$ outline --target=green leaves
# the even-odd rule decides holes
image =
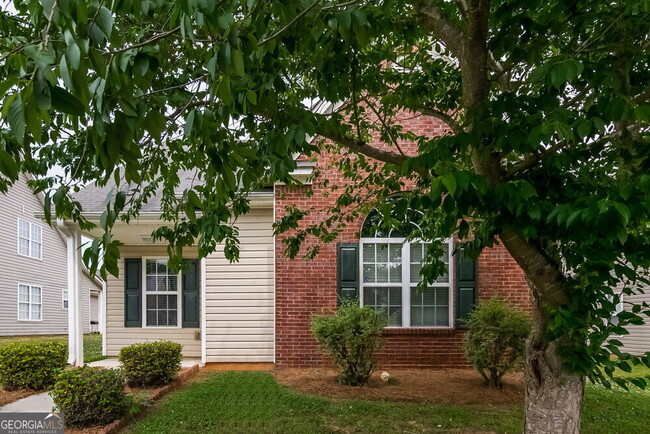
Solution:
[[[110,38],[112,32],[113,22],[113,16],[111,11],[106,7],[102,5],[97,11],[95,21],[91,24],[90,31],[90,35],[92,39],[96,42],[101,43]]]
[[[572,59],[566,59],[564,60],[556,61],[552,60],[540,65],[535,69],[534,69],[529,78],[532,83],[536,83],[544,81],[550,82],[551,85],[557,89],[561,89],[565,83],[573,83],[580,75],[584,70],[584,64],[578,60]]]
[[[0,149],[0,173],[1,173],[12,181],[16,181],[18,179],[19,171],[19,166],[18,161],[15,160],[14,157],[4,150]]]
[[[5,101],[5,106],[7,106],[7,119],[13,135],[19,143],[23,144],[25,133],[25,117],[23,109],[23,103],[20,94],[14,94]]]
[[[572,82],[581,74],[584,69],[584,65],[579,61],[571,59],[567,59],[554,65],[551,70],[551,81],[554,86],[559,89],[563,84]]]
[[[76,116],[82,116],[85,114],[86,108],[79,99],[61,87],[49,85],[49,87],[51,94],[52,107],[56,110],[60,111],[64,113]]]

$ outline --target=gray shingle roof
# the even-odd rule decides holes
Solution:
[[[113,190],[128,192],[140,187],[138,185],[130,184],[123,182],[118,189],[113,178],[111,180],[104,186],[89,185],[81,189],[80,191],[73,195],[74,199],[80,202],[83,208],[83,213],[100,213],[106,210],[107,200]],[[179,196],[185,190],[195,185],[199,185],[203,182],[196,176],[194,171],[181,171],[179,174],[180,182],[175,191]],[[160,191],[149,199],[147,203],[142,206],[141,212],[157,212],[161,211],[161,199],[162,195]]]

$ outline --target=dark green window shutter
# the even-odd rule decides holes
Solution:
[[[344,300],[359,299],[359,281],[360,277],[359,268],[359,243],[337,243],[337,264],[338,270],[337,275],[338,287],[337,292],[339,305]]]
[[[182,328],[197,328],[200,326],[199,321],[200,316],[199,309],[200,284],[199,269],[199,261],[196,259],[185,260],[185,267],[183,268],[182,285]]]
[[[125,327],[142,327],[142,258],[126,258],[124,261],[124,283],[125,287],[124,302],[124,323]]]
[[[477,261],[465,255],[464,251],[461,249],[457,256],[456,267],[456,324],[457,328],[463,328],[467,317],[474,307],[476,301],[477,277]]]

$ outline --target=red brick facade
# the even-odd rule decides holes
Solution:
[[[310,316],[315,313],[330,313],[335,310],[337,298],[337,272],[336,243],[330,243],[322,246],[319,254],[314,260],[288,259],[283,255],[284,246],[281,237],[276,237],[276,364],[280,367],[306,367],[329,366],[331,362],[320,351],[310,332]],[[457,367],[466,365],[462,349],[462,331],[451,329],[398,328],[385,330],[386,346],[379,356],[380,366],[437,367]],[[522,271],[506,250],[500,245],[482,252],[478,260],[477,292],[479,298],[487,298],[497,294],[524,308],[529,308],[532,299]],[[342,185],[345,181],[340,173],[330,167],[330,160],[338,156],[322,154],[316,164],[321,176],[313,181],[313,185],[296,188],[276,185],[276,218],[284,215],[286,205],[296,205],[301,209],[325,209],[336,201],[334,195],[327,196],[328,189],[321,187],[319,180],[328,179],[331,184]],[[437,119],[420,117],[402,122],[404,127],[417,133],[431,135],[444,133],[445,125]],[[337,242],[357,242],[363,218],[353,224],[349,224]],[[305,225],[322,220],[324,213],[315,212],[305,217]]]

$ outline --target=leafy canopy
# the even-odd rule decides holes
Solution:
[[[308,235],[330,241],[345,222],[408,185],[413,188],[390,206],[423,211],[421,236],[433,239],[458,233],[473,254],[501,239],[529,276],[541,301],[544,339],[559,341],[568,367],[602,381],[616,365],[629,370],[628,361],[650,365],[649,355],[640,360],[620,352],[617,340],[601,347],[611,333],[625,334],[625,325],[640,323],[649,306],[640,304],[609,321],[617,299],[611,288],[624,281],[626,294],[647,281],[639,271],[649,266],[650,165],[647,127],[650,119],[648,1],[596,2],[585,0],[496,0],[468,8],[475,1],[422,1],[228,0],[18,1],[0,14],[0,94],[4,95],[0,112],[0,190],[5,191],[21,171],[35,175],[32,188],[46,193],[46,215],[76,221],[84,230],[93,226],[71,194],[83,184],[130,183],[128,191],[113,191],[100,221],[106,235],[94,241],[85,259],[97,270],[96,258],[103,254],[102,273],[117,274],[118,242],[112,234],[114,223],[130,220],[156,191],[163,191],[162,215],[171,225],[158,230],[155,236],[168,240],[175,264],[180,264],[181,247],[196,241],[203,256],[223,241],[227,258],[237,259],[237,231],[229,222],[249,209],[247,192],[276,181],[291,183],[296,154],[317,155],[316,136],[329,139],[329,150],[340,154],[339,167],[355,185],[340,189],[332,217],[319,225],[299,230],[287,245],[295,256]],[[405,129],[394,119],[405,112],[439,117],[451,127],[448,135],[421,135]],[[176,195],[180,169],[194,171],[201,183]],[[276,230],[296,229],[305,211],[291,208]],[[418,150],[410,156],[398,145],[413,142]],[[377,133],[386,145],[373,147],[372,133]],[[54,166],[62,168],[64,175],[51,175]]]

